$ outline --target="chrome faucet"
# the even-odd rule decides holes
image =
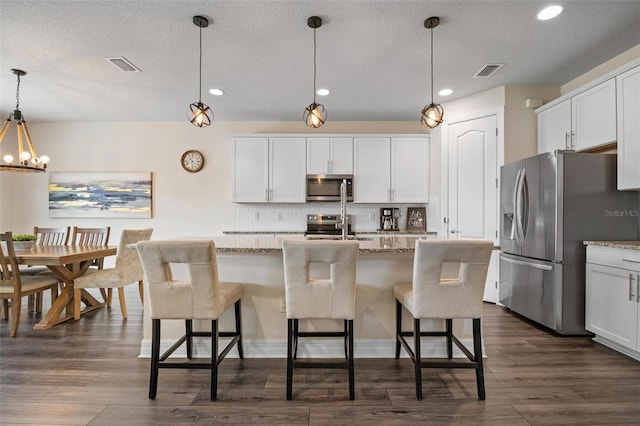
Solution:
[[[337,229],[342,229],[342,239],[345,240],[348,238],[348,220],[346,204],[347,204],[347,180],[344,178],[340,186],[340,215],[341,223],[335,225]]]

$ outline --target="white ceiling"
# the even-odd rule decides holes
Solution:
[[[429,73],[429,32],[422,24],[427,17],[439,15],[442,24],[434,30],[434,74],[435,102],[442,102],[503,85],[532,85],[559,86],[628,49],[640,43],[640,1],[557,1],[565,10],[556,20],[540,22],[534,16],[549,1],[355,1],[278,1],[230,0],[222,1],[136,0],[124,1],[0,0],[0,64],[1,114],[6,117],[15,105],[16,78],[9,70],[16,67],[28,72],[21,82],[20,107],[28,121],[178,121],[186,119],[187,104],[198,100],[198,50],[199,30],[192,22],[193,15],[204,15],[212,21],[203,32],[203,101],[213,107],[215,120],[284,121],[301,120],[304,108],[313,100],[313,30],[307,27],[307,18],[316,14],[325,21],[317,31],[317,86],[330,88],[331,95],[317,98],[328,110],[328,120],[418,120],[422,107],[430,102]],[[123,73],[103,58],[122,55],[139,67],[141,73]],[[490,79],[472,79],[485,63],[505,63],[504,67]],[[450,86],[455,93],[446,99],[437,95],[438,89]],[[206,91],[213,86],[225,90],[225,96],[215,98]]]

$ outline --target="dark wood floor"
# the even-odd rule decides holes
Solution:
[[[126,289],[130,319],[123,321],[118,306],[93,312],[76,322],[71,321],[48,330],[35,331],[30,328],[38,319],[32,314],[24,314],[17,338],[9,338],[9,324],[4,320],[0,325],[0,420],[1,424],[128,425],[166,425],[230,423],[244,425],[403,425],[407,424],[518,425],[605,425],[640,424],[640,364],[584,338],[558,337],[536,327],[493,305],[486,305],[483,326],[487,357],[485,367],[487,400],[477,400],[473,370],[424,370],[424,400],[415,401],[412,364],[406,359],[356,359],[356,400],[348,401],[346,373],[333,370],[300,371],[295,374],[294,401],[285,401],[285,359],[227,359],[221,365],[218,402],[209,401],[208,372],[203,370],[161,370],[158,397],[155,401],[147,400],[149,359],[137,359],[142,332],[142,310],[134,287]]]

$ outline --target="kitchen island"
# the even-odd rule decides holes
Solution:
[[[280,358],[286,356],[286,336],[287,324],[284,309],[284,279],[282,253],[282,243],[284,239],[305,238],[301,236],[281,237],[255,236],[210,237],[216,243],[219,280],[244,283],[242,311],[245,357]],[[355,333],[355,352],[357,357],[393,357],[395,345],[395,300],[392,293],[392,286],[397,283],[411,281],[415,241],[421,237],[385,236],[356,238],[360,244],[357,274]],[[303,339],[300,349],[303,356],[308,351],[316,357],[344,357],[343,342],[339,339]],[[184,333],[184,322],[176,320],[163,325],[163,347],[166,339],[177,337]],[[145,310],[143,341],[141,345],[141,357],[148,357],[150,352],[151,322]],[[312,330],[320,324],[340,330],[343,324],[338,321],[314,320],[301,323],[301,329]],[[430,338],[424,343],[423,353],[427,356],[433,353],[444,353],[444,343]],[[194,345],[194,356],[206,357],[210,356],[210,342],[206,339],[197,339]],[[221,330],[233,328],[233,312],[225,312],[221,320]],[[455,327],[460,335],[470,335],[470,326],[461,320]],[[194,321],[194,328],[204,330],[209,326],[208,321]],[[424,328],[440,328],[440,321],[425,321]],[[406,314],[406,328],[411,329],[410,320]],[[179,277],[180,271],[176,269],[173,273]],[[229,356],[236,356],[236,352],[232,351]],[[311,271],[319,275],[323,271]],[[421,238],[437,239],[429,236]]]

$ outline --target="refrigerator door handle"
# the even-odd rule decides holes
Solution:
[[[518,242],[521,246],[524,242],[523,219],[523,193],[525,174],[525,168],[519,170],[516,185],[515,210],[515,219],[517,239]]]
[[[507,255],[503,254],[502,253],[501,258],[501,259],[508,263],[510,263],[518,265],[522,265],[534,268],[543,270],[548,271],[552,270],[554,268],[552,266],[529,262],[524,261],[515,259]]]
[[[511,239],[516,241],[519,246],[520,243],[517,220],[518,189],[519,180],[522,169],[518,169],[515,179],[513,190],[512,204],[513,220],[511,230]]]

